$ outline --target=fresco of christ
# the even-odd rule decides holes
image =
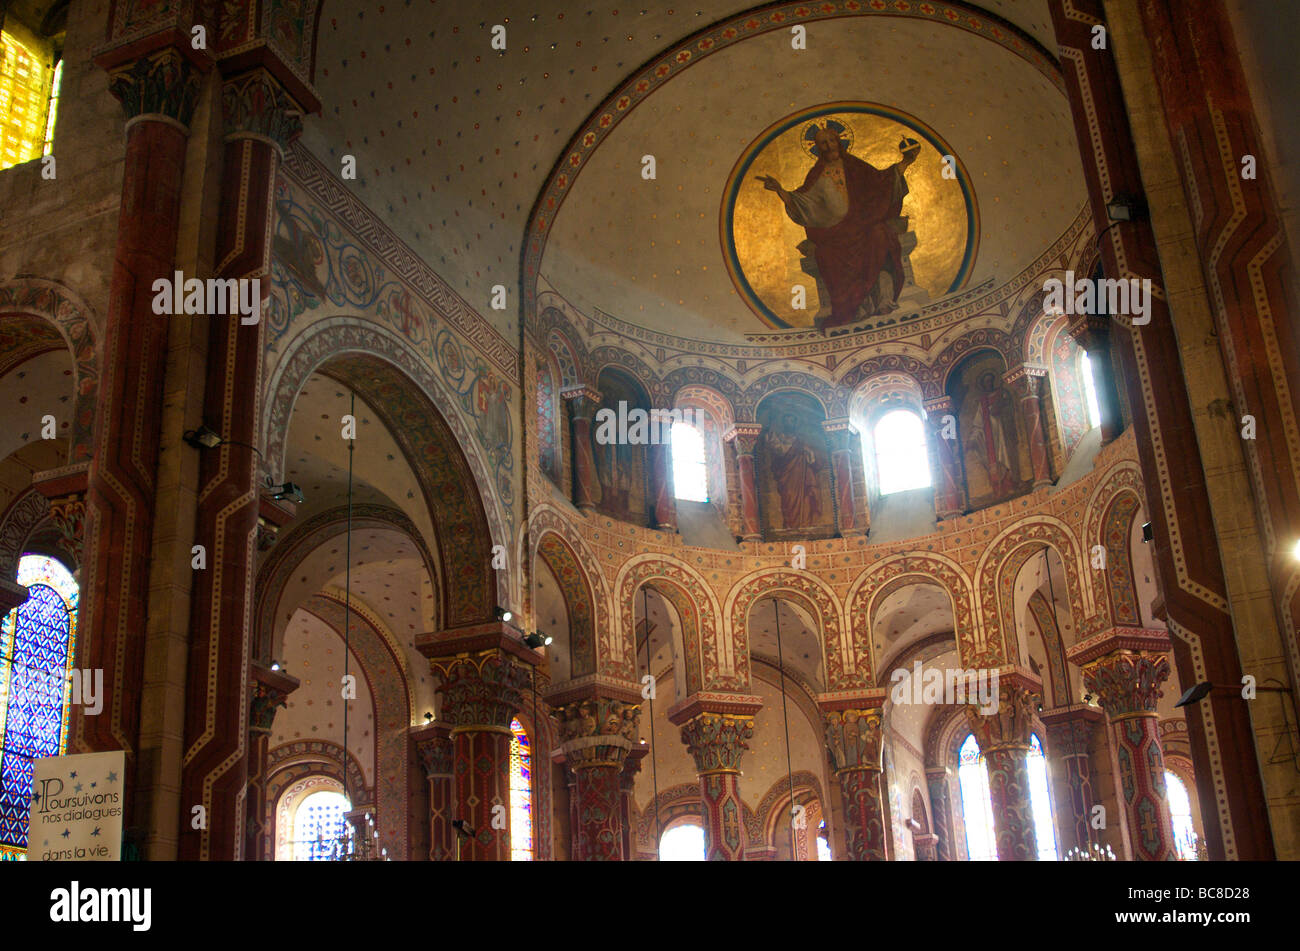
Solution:
[[[820,467],[814,451],[808,447],[798,433],[796,417],[788,413],[783,416],[779,431],[770,432],[767,437],[771,470],[777,486],[784,530],[813,526],[821,516],[821,501],[817,477]]]
[[[818,321],[819,329],[842,326],[872,315],[893,312],[905,279],[900,236],[902,201],[909,191],[903,172],[915,161],[921,146],[912,140],[904,140],[901,161],[881,170],[847,152],[847,145],[830,126],[817,128],[814,139],[817,160],[798,189],[789,192],[773,175],[759,176],[758,180],[782,199],[788,218],[804,228],[812,245],[819,276],[830,296],[831,316]]]
[[[1005,389],[998,387],[995,375],[985,371],[978,379],[978,392],[974,393],[975,409],[972,420],[972,432],[967,444],[986,469],[992,494],[995,499],[1005,498],[1015,492],[1017,479],[1013,470],[1007,427],[1011,423],[1013,410],[1010,396]]]

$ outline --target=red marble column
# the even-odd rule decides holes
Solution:
[[[841,787],[846,817],[847,858],[852,861],[886,861],[886,832],[881,788],[883,737],[882,705],[870,701],[884,699],[861,697],[854,701],[837,702],[832,705],[823,704],[823,720],[826,744],[833,769]]]
[[[261,402],[262,322],[236,315],[210,314],[204,422],[224,439],[222,444],[201,454],[195,541],[207,549],[208,569],[195,573],[191,602],[191,633],[182,802],[204,805],[208,816],[207,829],[195,830],[183,823],[179,855],[186,859],[237,859],[240,818],[236,792],[245,783],[242,712],[238,705],[209,703],[210,694],[232,694],[248,666],[260,490],[255,453]],[[223,200],[218,220],[216,256],[218,278],[257,283],[260,299],[269,296],[273,192],[283,147],[301,131],[301,109],[267,71],[259,69],[223,81],[222,106],[225,133],[222,181]]]
[[[1158,702],[1163,693],[1160,685],[1169,678],[1171,670],[1167,652],[1171,643],[1166,632],[1128,628],[1114,628],[1069,649],[1066,657],[1082,667],[1084,686],[1098,696],[1111,730],[1113,756],[1133,860],[1160,861],[1176,860],[1177,852],[1165,787],[1163,754],[1159,736]]]
[[[1019,404],[1019,411],[1025,430],[1033,477],[1033,488],[1037,489],[1052,483],[1051,461],[1044,427],[1041,397],[1043,381],[1047,372],[1046,368],[1030,364],[1021,364],[1004,375],[1004,380],[1017,396]]]
[[[454,786],[453,745],[449,727],[436,721],[431,726],[420,729],[422,734],[417,741],[417,750],[428,784],[428,803],[430,846],[428,858],[432,861],[454,861],[456,856],[456,833],[451,824],[454,808]]]
[[[1130,330],[1128,320],[1110,319],[1112,351],[1118,359],[1117,378],[1127,385],[1141,467],[1152,486],[1145,509],[1153,525],[1153,555],[1171,631],[1175,631],[1174,653],[1182,682],[1240,683],[1243,674],[1230,612],[1221,553],[1212,531],[1213,515],[1183,371],[1176,325],[1168,307],[1152,225],[1141,215],[1106,232],[1099,244],[1107,278],[1151,280],[1150,323]],[[1105,22],[1104,5],[1098,0],[1049,0],[1097,233],[1110,226],[1105,204],[1117,195],[1140,196],[1144,189],[1113,52],[1092,49],[1093,26]],[[1200,703],[1187,706],[1188,735],[1203,812],[1205,836],[1210,859],[1267,860],[1275,855],[1248,704],[1223,692],[1213,692]]]
[[[934,503],[937,518],[941,520],[955,518],[963,514],[966,507],[966,498],[956,418],[951,399],[947,396],[924,402],[929,441],[932,477],[934,486]]]
[[[842,536],[860,533],[864,529],[858,526],[856,493],[854,476],[855,470],[854,462],[861,457],[861,437],[855,426],[847,419],[826,420],[823,424],[831,450],[834,509],[838,533]]]
[[[269,861],[274,857],[270,850],[271,842],[265,819],[268,814],[265,788],[270,735],[276,711],[286,703],[288,696],[301,684],[297,678],[255,662],[249,665],[250,689],[248,780],[245,807],[246,814],[244,860],[253,861]]]
[[[736,696],[717,701],[712,695],[706,703],[697,695],[686,699],[669,710],[668,719],[682,728],[682,740],[695,762],[700,785],[702,820],[705,836],[706,858],[711,861],[743,861],[747,846],[743,818],[744,808],[740,792],[740,760],[753,734],[754,714],[762,707],[758,697]]]
[[[96,60],[109,74],[109,90],[121,101],[127,118],[123,183],[101,361],[105,373],[100,384],[86,504],[86,538],[77,665],[105,670],[103,712],[92,717],[72,711],[69,751],[126,751],[124,827],[141,828],[150,808],[138,793],[138,785],[155,783],[154,765],[135,761],[140,734],[145,612],[148,596],[158,454],[169,317],[153,313],[154,281],[173,278],[188,127],[198,92],[199,70],[208,64],[187,46],[159,48],[141,55],[142,40],[129,51],[118,49]]]
[[[1065,709],[1042,714],[1042,719],[1047,728],[1047,743],[1045,752],[1050,764],[1056,767],[1052,783],[1059,848],[1062,856],[1071,849],[1087,850],[1101,841],[1092,825],[1092,811],[1096,803],[1092,788],[1091,749],[1095,725],[1101,714],[1083,707]]]
[[[927,785],[931,808],[932,826],[937,839],[935,846],[935,861],[952,861],[952,838],[954,825],[952,819],[951,796],[947,769],[943,767],[931,767],[926,770]]]
[[[573,481],[575,503],[580,510],[593,511],[602,497],[597,475],[592,440],[592,424],[595,412],[599,404],[600,394],[589,387],[581,386],[562,390],[561,395],[567,401],[571,423],[571,450],[574,476]]]
[[[511,857],[509,817],[509,757],[512,734],[509,724],[522,707],[523,691],[530,682],[529,665],[537,663],[538,655],[523,644],[507,625],[497,622],[449,632],[416,636],[416,648],[430,659],[432,671],[442,680],[437,690],[442,697],[441,721],[451,724],[454,799],[453,820],[463,820],[473,831],[473,836],[460,838],[459,861],[508,861]],[[499,819],[503,814],[507,818],[503,826]]]
[[[969,722],[986,764],[999,861],[1037,860],[1038,852],[1031,804],[1026,754],[1030,751],[1034,716],[1041,697],[1026,679],[1014,675],[1002,678],[999,684],[999,703],[996,711],[985,715],[978,705],[968,705],[966,709]]]
[[[619,861],[624,859],[624,831],[623,774],[628,754],[636,743],[640,693],[630,684],[624,689],[610,689],[605,684],[600,691],[576,698],[571,694],[552,695],[548,700],[555,710],[565,761],[573,776],[571,791],[571,816],[574,822],[572,859],[582,861]]]
[[[724,437],[726,441],[732,442],[736,457],[740,494],[743,532],[741,540],[750,541],[762,540],[762,533],[759,512],[759,502],[754,454],[762,428],[758,423],[736,423]]]

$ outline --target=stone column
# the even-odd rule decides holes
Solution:
[[[840,784],[845,808],[847,859],[854,861],[886,861],[886,832],[881,792],[883,736],[883,691],[880,696],[872,695],[822,705],[825,740],[833,771]]]
[[[621,817],[623,836],[623,855],[625,860],[630,861],[638,859],[634,830],[634,824],[637,818],[634,799],[635,777],[640,770],[642,761],[649,753],[649,747],[643,744],[637,744],[628,754],[620,779],[621,801]]]
[[[669,439],[670,428],[668,422],[662,419],[662,410],[651,410],[651,434],[658,434],[663,441],[649,445],[649,457],[652,473],[652,497],[654,501],[653,514],[656,528],[661,531],[677,532],[677,518],[674,476],[672,464],[672,448]]]
[[[420,735],[416,742],[417,751],[428,783],[428,804],[430,846],[428,858],[432,861],[454,861],[456,856],[456,833],[451,824],[454,808],[454,787],[453,746],[450,727],[436,720],[435,722],[420,729]]]
[[[601,498],[601,492],[596,469],[592,438],[592,424],[595,412],[599,405],[600,393],[584,385],[561,390],[561,395],[568,405],[571,424],[571,448],[573,472],[574,501],[579,509],[589,512],[595,509]]]
[[[1042,389],[1047,372],[1045,367],[1032,364],[1021,364],[1004,375],[1004,380],[1018,398],[1020,415],[1023,422],[1031,464],[1034,490],[1052,484],[1051,459],[1045,431],[1042,401]]]
[[[257,662],[249,664],[249,688],[251,692],[249,719],[249,743],[248,782],[245,800],[245,844],[243,859],[249,861],[270,861],[274,856],[265,822],[267,814],[265,787],[270,735],[276,711],[287,703],[287,697],[301,684],[298,679],[282,672],[273,670]]]
[[[863,533],[865,526],[858,525],[856,491],[854,475],[856,469],[854,463],[861,458],[861,437],[856,427],[846,418],[825,420],[823,426],[831,450],[832,472],[832,496],[834,501],[837,530],[841,536]]]
[[[1047,729],[1046,754],[1051,770],[1056,822],[1061,856],[1074,847],[1084,851],[1101,842],[1092,825],[1092,811],[1096,803],[1092,787],[1091,750],[1093,736],[1100,714],[1086,707],[1072,707],[1043,714],[1041,718]]]
[[[924,402],[930,451],[932,477],[934,482],[934,503],[937,518],[941,520],[959,517],[966,510],[966,495],[956,417],[951,398],[945,397]]]
[[[1093,376],[1101,419],[1100,425],[1103,444],[1110,443],[1122,430],[1123,425],[1111,348],[1110,320],[1105,315],[1082,315],[1073,317],[1066,330],[1079,346],[1087,353]]]
[[[971,704],[966,707],[967,716],[987,766],[990,793],[999,861],[1022,860],[1037,860],[1038,852],[1030,796],[1027,762],[1033,728],[1033,718],[1040,702],[1039,685],[1016,672],[1000,678],[998,710],[989,714],[982,713],[978,705]]]
[[[453,820],[463,820],[474,832],[460,842],[460,861],[508,861],[511,856],[510,827],[494,828],[494,808],[500,806],[509,814],[509,761],[512,733],[509,724],[523,706],[523,691],[530,682],[529,665],[537,663],[537,654],[523,644],[508,626],[497,621],[438,634],[423,634],[416,637],[416,646],[430,661],[433,672],[442,679],[437,691],[443,696],[441,719],[451,725],[450,735],[453,746]]]
[[[1204,341],[1211,323],[1191,294],[1177,320],[1170,309],[1152,224],[1142,215],[1108,230],[1099,241],[1107,278],[1151,281],[1149,324],[1131,328],[1127,318],[1112,318],[1111,342],[1120,381],[1126,386],[1141,467],[1151,483],[1146,510],[1154,528],[1153,556],[1170,628],[1176,635],[1173,650],[1182,683],[1240,684],[1243,672],[1237,636],[1250,643],[1254,634],[1234,631],[1233,611],[1248,611],[1244,597],[1233,598],[1225,579],[1223,543],[1215,534],[1210,482],[1220,499],[1238,482],[1228,479],[1228,455],[1215,453],[1209,481],[1200,447],[1224,429],[1193,414],[1189,387],[1201,394],[1220,391],[1183,372],[1185,355],[1205,366],[1205,374],[1224,372],[1206,361]],[[1093,50],[1093,28],[1108,19],[1101,0],[1049,0],[1096,231],[1110,228],[1106,206],[1115,196],[1141,197],[1144,183],[1113,49]],[[1268,738],[1254,734],[1249,707],[1236,696],[1215,693],[1186,708],[1188,736],[1201,803],[1205,837],[1210,859],[1269,860],[1275,856],[1259,750]],[[1240,240],[1251,246],[1266,232],[1233,219]],[[1224,215],[1208,213],[1205,228],[1224,229]],[[1208,176],[1218,190],[1237,178]],[[1251,561],[1244,556],[1234,570],[1249,574]],[[1230,137],[1218,140],[1220,149],[1240,148]],[[1258,379],[1285,380],[1285,373],[1258,374]],[[1212,35],[1217,20],[1197,25]],[[1178,87],[1200,93],[1199,81]],[[1264,642],[1265,656],[1278,656]],[[1242,367],[1258,363],[1242,356]],[[1231,441],[1242,451],[1234,429]],[[1254,287],[1242,278],[1239,288]]]
[[[624,859],[624,830],[623,774],[627,756],[636,743],[640,709],[638,691],[630,684],[623,690],[603,685],[599,691],[581,697],[563,688],[546,699],[554,708],[566,763],[573,776],[570,792],[573,826],[573,861],[620,861]]]
[[[736,457],[740,493],[743,529],[742,541],[760,541],[762,536],[759,508],[758,486],[754,453],[763,427],[756,423],[736,423],[724,437],[724,441],[732,442]]]
[[[154,314],[155,280],[173,281],[188,130],[198,93],[201,71],[211,67],[206,52],[192,50],[187,40],[173,47],[157,36],[101,55],[96,62],[109,72],[108,88],[122,104],[127,119],[121,205],[100,360],[104,368],[98,396],[93,455],[88,478],[78,664],[105,670],[103,713],[90,717],[75,708],[71,715],[69,752],[125,750],[127,761],[124,779],[125,829],[136,830],[148,826],[150,790],[162,780],[158,763],[139,759],[146,622],[169,317]],[[240,720],[246,714],[242,704],[235,704]],[[243,791],[241,786],[231,791],[232,801]],[[235,741],[245,740],[242,723]]]
[[[950,790],[948,771],[947,767],[931,767],[926,770],[927,786],[931,808],[932,828],[936,837],[935,850],[935,861],[951,861],[953,856],[953,827]]]
[[[182,829],[180,856],[185,859],[236,859],[236,788],[244,782],[243,752],[235,739],[241,712],[235,705],[208,705],[208,695],[229,693],[249,663],[260,488],[255,454],[261,406],[262,322],[234,314],[209,314],[208,366],[204,399],[204,422],[224,439],[218,447],[201,451],[195,541],[207,549],[208,569],[195,573],[191,604],[191,638],[185,738],[186,754],[182,774],[182,803],[202,803],[209,814],[206,830]],[[272,209],[276,174],[289,141],[301,133],[301,108],[266,70],[258,69],[223,80],[222,97],[224,139],[221,208],[217,228],[216,276],[224,280],[257,283],[259,302],[269,296]]]
[[[740,793],[740,760],[752,737],[754,716],[762,705],[758,697],[734,695],[719,699],[720,695],[710,695],[707,701],[697,694],[682,701],[668,711],[668,720],[682,728],[682,740],[695,762],[700,785],[706,857],[710,861],[742,861],[747,846],[743,818],[744,809]]]
[[[1163,693],[1160,685],[1170,677],[1169,638],[1166,632],[1131,628],[1113,628],[1068,650],[1068,660],[1082,667],[1085,688],[1098,696],[1110,728],[1114,761],[1133,860],[1176,861],[1177,853],[1166,793],[1163,754],[1159,737],[1158,702]]]

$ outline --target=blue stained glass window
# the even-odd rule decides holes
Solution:
[[[342,853],[351,851],[351,830],[345,815],[350,811],[350,803],[341,793],[330,790],[321,790],[308,795],[299,804],[294,815],[294,858],[300,861],[322,861],[342,858]]]
[[[531,861],[533,857],[533,791],[531,775],[531,743],[518,718],[511,722],[512,737],[510,747],[510,779],[509,783],[510,805],[511,858],[515,861]]]
[[[75,631],[78,588],[70,573],[59,562],[44,556],[26,554],[19,562],[17,583],[28,588],[28,599],[0,622],[0,859],[17,859],[25,855],[32,784],[33,761],[65,752],[68,706],[68,668],[75,649]]]

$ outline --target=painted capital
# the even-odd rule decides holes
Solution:
[[[762,425],[758,423],[735,423],[723,436],[724,441],[731,442],[738,457],[753,456],[763,429]]]
[[[1031,686],[1016,682],[1008,683],[1004,682],[999,685],[998,707],[991,713],[983,713],[980,704],[967,704],[966,711],[969,723],[982,752],[986,755],[997,750],[1030,750],[1035,715],[1041,702],[1041,694]]]
[[[639,705],[620,699],[596,696],[557,706],[554,713],[558,723],[561,743],[566,762],[572,770],[578,770],[599,766],[611,766],[622,770],[628,753],[637,743],[640,709]]]
[[[226,139],[255,136],[273,141],[282,151],[302,132],[302,110],[285,89],[283,85],[264,69],[256,69],[250,72],[225,80],[222,86],[222,116]]]
[[[835,710],[824,712],[823,717],[826,746],[835,771],[854,769],[868,769],[878,771],[882,769],[883,725],[882,710],[878,707],[871,708]]]
[[[526,666],[499,649],[490,649],[478,653],[433,661],[433,669],[444,676],[443,684],[438,688],[443,695],[443,717],[452,724],[454,732],[481,729],[508,731],[512,720],[523,705],[522,691],[530,682],[530,671]]]
[[[163,115],[188,128],[196,105],[200,82],[200,71],[178,48],[167,46],[132,61],[112,68],[109,73],[108,90],[120,101],[127,120],[147,115]]]
[[[693,758],[698,772],[702,774],[721,772],[739,772],[741,758],[753,734],[753,716],[710,713],[705,712],[682,725],[681,730],[682,741]]]
[[[454,770],[454,748],[449,729],[444,726],[439,725],[425,735],[419,736],[415,742],[416,751],[427,779],[442,778],[451,778]]]
[[[301,684],[297,678],[254,662],[250,666],[250,703],[249,730],[254,733],[269,734],[277,710],[286,704],[288,696]]]
[[[1111,719],[1135,715],[1156,717],[1158,701],[1163,695],[1162,685],[1171,675],[1171,666],[1168,656],[1164,653],[1121,651],[1095,660],[1083,667],[1083,681],[1086,689],[1099,695],[1099,704]]]

